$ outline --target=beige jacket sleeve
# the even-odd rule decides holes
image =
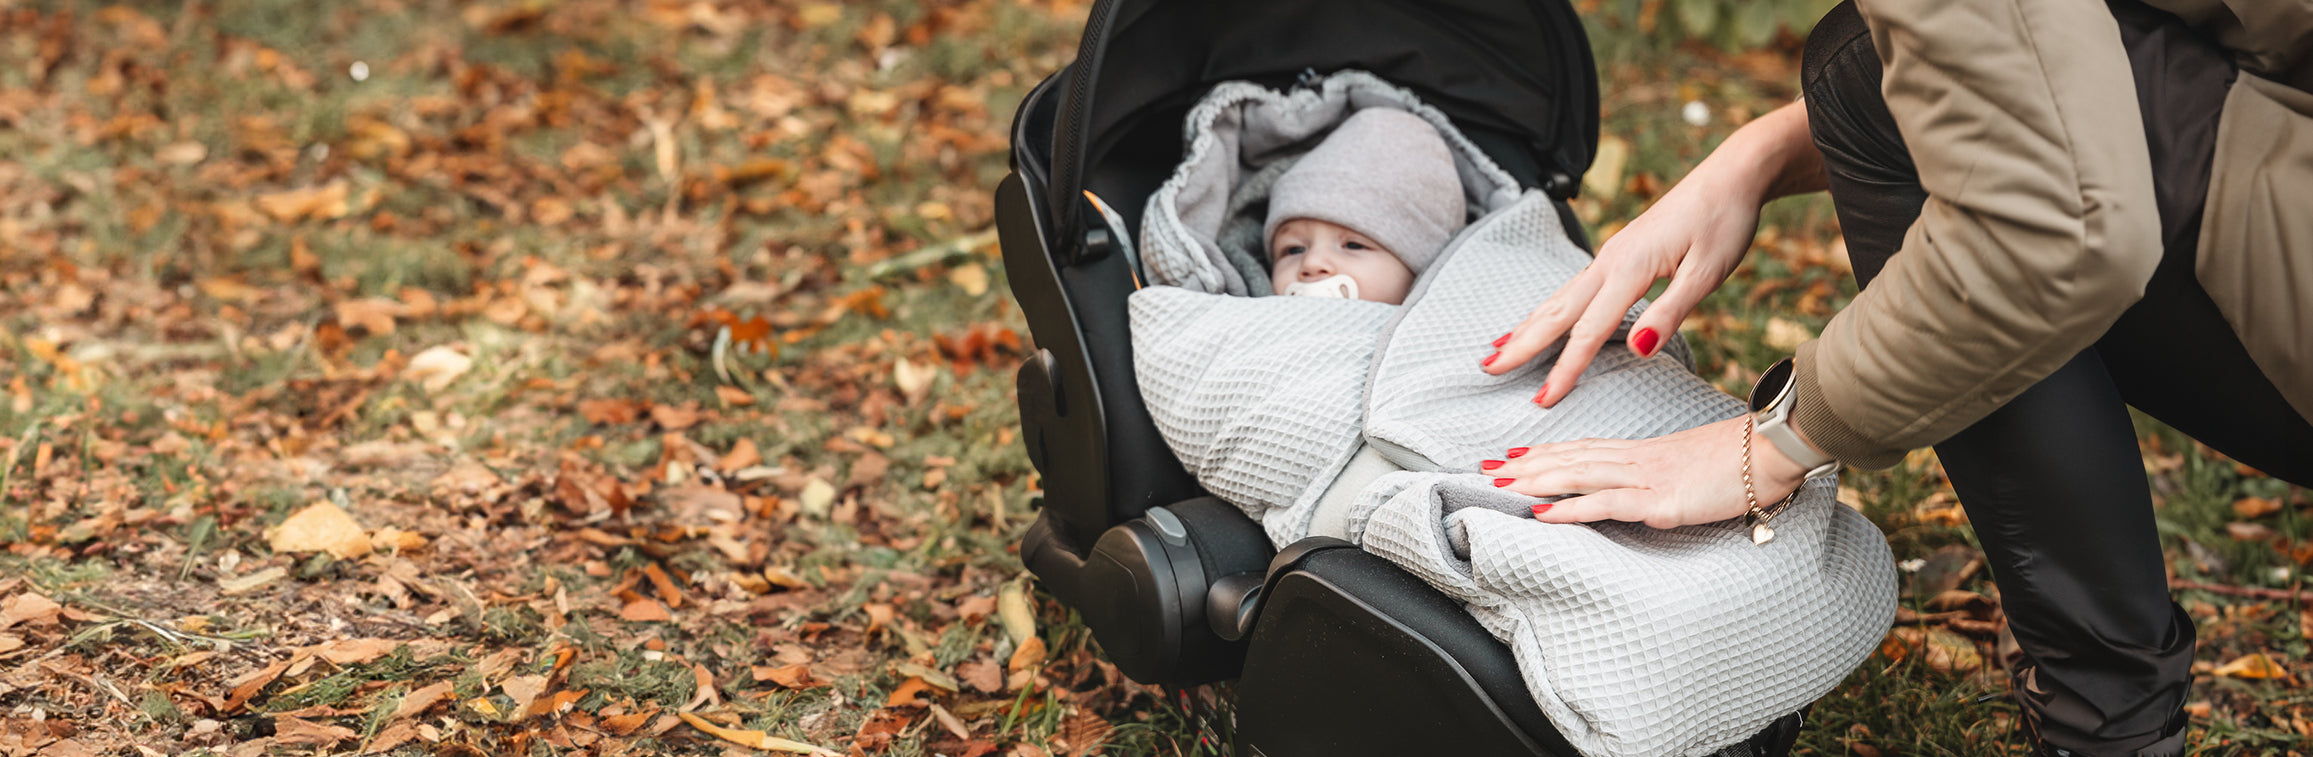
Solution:
[[[2162,254],[2150,165],[2130,70],[2114,19],[2099,0],[1868,0],[1859,4],[1884,67],[1883,92],[1929,195],[1921,214],[1881,276],[1796,355],[1793,422],[1818,447],[1848,464],[1869,468],[1892,466],[1907,450],[1939,442],[1996,409],[2094,343],[2141,294]]]

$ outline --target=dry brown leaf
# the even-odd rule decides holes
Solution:
[[[307,219],[325,220],[343,217],[349,212],[349,185],[341,179],[319,187],[309,187],[260,195],[255,202],[257,209],[280,223],[293,223]]]
[[[995,598],[982,595],[973,595],[958,600],[955,609],[960,619],[968,623],[978,623],[996,612],[997,602]]]
[[[205,159],[208,153],[206,146],[198,141],[185,141],[166,145],[155,152],[154,157],[159,162],[175,165],[190,165],[198,163]]]
[[[1030,637],[1026,642],[1019,645],[1009,659],[1007,667],[1011,673],[1020,673],[1041,665],[1046,655],[1046,646],[1039,637]]]
[[[757,447],[751,439],[742,437],[734,443],[731,450],[716,463],[716,469],[727,475],[749,467],[761,464],[763,460]]]
[[[372,739],[360,750],[360,754],[384,754],[419,737],[418,726],[409,722],[394,722],[380,729]]]
[[[751,671],[753,679],[758,682],[771,682],[790,689],[808,689],[827,685],[826,681],[819,679],[813,675],[806,663],[797,663],[779,667],[763,666],[752,666]]]
[[[325,746],[357,737],[358,733],[347,727],[312,722],[293,717],[275,717],[275,744]]]
[[[220,593],[225,596],[236,596],[252,592],[288,575],[287,569],[280,566],[274,566],[247,575],[220,579],[218,583]]]
[[[227,682],[232,687],[223,707],[223,712],[231,712],[239,709],[287,670],[292,663],[288,660],[282,660]]]
[[[622,736],[630,735],[645,725],[657,711],[651,711],[635,712],[603,717],[600,722],[604,729],[615,735]]]
[[[0,629],[7,629],[19,624],[44,625],[54,624],[62,608],[59,604],[40,594],[27,592],[0,601]]]
[[[591,423],[602,425],[611,425],[631,423],[639,419],[647,407],[646,403],[632,399],[594,399],[579,401],[578,408],[581,416]]]
[[[2226,533],[2235,541],[2252,542],[2265,542],[2274,539],[2278,534],[2273,528],[2256,523],[2230,522],[2225,525]]]
[[[890,604],[876,603],[868,603],[863,606],[863,611],[867,616],[869,621],[865,633],[871,636],[887,627],[894,618],[894,609]]]
[[[816,517],[826,517],[838,493],[834,486],[822,479],[814,477],[807,481],[797,498],[803,513]]]
[[[652,405],[648,411],[652,420],[667,430],[681,430],[696,424],[700,419],[700,412],[693,405],[680,407],[665,405]]]
[[[1082,757],[1103,745],[1114,727],[1104,718],[1088,710],[1080,709],[1063,723],[1058,741],[1065,744],[1071,757]]]
[[[967,740],[971,739],[971,733],[961,719],[936,702],[929,703],[929,708],[935,719],[945,728],[960,740]]]
[[[1989,598],[1976,592],[1955,589],[1943,592],[1928,600],[1925,606],[1934,611],[1970,610],[1988,608],[1994,604]]]
[[[403,379],[419,382],[428,393],[438,393],[470,370],[473,364],[473,359],[454,349],[446,346],[436,346],[422,352],[412,358],[402,374]]]
[[[1024,645],[1038,633],[1033,609],[1029,603],[1025,587],[1017,581],[1006,584],[1000,592],[998,603],[998,614],[1003,626],[1015,645]]]
[[[1815,334],[1806,327],[1797,323],[1779,318],[1770,318],[1766,326],[1765,341],[1768,345],[1786,353],[1794,351],[1802,344],[1814,338]]]
[[[354,559],[368,554],[373,547],[364,529],[346,512],[332,503],[321,502],[307,507],[292,515],[279,526],[268,540],[274,552],[289,553],[325,551],[341,559]]]
[[[398,301],[380,298],[366,298],[339,302],[333,308],[337,321],[347,328],[358,327],[365,329],[372,335],[390,335],[396,332],[396,319],[405,311],[405,306]]]
[[[736,387],[724,385],[718,385],[715,389],[719,401],[728,407],[742,407],[754,405],[756,401],[754,396],[745,390]]]
[[[984,693],[997,693],[1004,689],[1004,672],[1001,666],[991,661],[975,660],[959,663],[954,670],[964,685]]]
[[[50,743],[44,748],[37,752],[38,757],[99,757],[101,753],[75,740],[70,738]]]
[[[405,695],[390,718],[399,719],[423,714],[427,710],[451,694],[454,687],[453,681],[442,681],[412,691]]]
[[[948,280],[957,286],[970,296],[977,297],[984,295],[989,290],[990,278],[986,268],[977,263],[968,263],[949,271]]]
[[[932,368],[927,366],[920,366],[910,361],[903,359],[894,362],[893,373],[894,384],[910,402],[919,402],[927,395],[936,376]]]
[[[499,687],[512,701],[512,710],[518,719],[527,714],[531,706],[545,690],[549,682],[546,675],[531,674],[512,677],[502,682]]]
[[[2243,520],[2251,520],[2273,514],[2281,510],[2282,506],[2277,500],[2258,497],[2244,497],[2233,503],[2232,508],[2237,517]]]
[[[390,654],[404,644],[400,640],[371,638],[333,640],[309,647],[305,650],[335,665],[351,665],[371,662]]]
[[[0,656],[26,647],[26,642],[21,638],[14,635],[0,634]]]

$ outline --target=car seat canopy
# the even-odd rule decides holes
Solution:
[[[1578,18],[1563,0],[1113,0],[1095,5],[1052,134],[1049,200],[1063,223],[1078,223],[1082,190],[1120,200],[1126,213],[1136,213],[1150,166],[1170,166],[1179,146],[1148,138],[1151,126],[1171,132],[1180,113],[1216,83],[1238,79],[1283,86],[1308,71],[1323,74],[1345,69],[1365,70],[1408,88],[1465,128],[1506,137],[1561,198],[1571,196],[1575,178],[1588,168],[1597,137],[1598,105],[1595,68]]]

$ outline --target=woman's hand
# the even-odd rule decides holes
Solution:
[[[1634,352],[1651,357],[1703,297],[1723,283],[1747,251],[1757,228],[1760,205],[1776,196],[1823,187],[1821,159],[1808,134],[1803,104],[1793,103],[1745,125],[1652,206],[1600,247],[1593,263],[1535,309],[1517,328],[1497,342],[1498,353],[1486,359],[1483,370],[1496,375],[1528,362],[1562,337],[1569,341],[1534,401],[1549,408],[1573,390],[1576,380],[1619,326],[1625,313],[1661,278],[1671,278],[1668,288],[1636,322],[1628,340]]]
[[[1750,505],[1742,481],[1743,437],[1750,424],[1738,417],[1643,441],[1594,439],[1534,447],[1480,466],[1496,476],[1495,485],[1536,497],[1574,495],[1558,502],[1535,505],[1534,517],[1542,522],[1567,523],[1613,520],[1639,522],[1658,529],[1721,521],[1746,514]],[[1803,481],[1806,472],[1753,430],[1750,442],[1750,473],[1758,504],[1766,508],[1794,491]]]

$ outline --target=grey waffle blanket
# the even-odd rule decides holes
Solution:
[[[1494,488],[1474,465],[1512,446],[1587,438],[1646,438],[1734,416],[1744,408],[1691,373],[1684,343],[1673,339],[1669,357],[1641,359],[1617,342],[1605,349],[1561,406],[1546,411],[1529,402],[1553,356],[1497,378],[1477,370],[1489,342],[1589,261],[1568,237],[1549,198],[1518,188],[1435,111],[1371,76],[1348,72],[1292,94],[1235,84],[1221,86],[1190,114],[1188,158],[1180,172],[1152,198],[1140,246],[1152,285],[1130,299],[1136,371],[1148,408],[1168,443],[1206,488],[1256,518],[1279,547],[1306,536],[1319,503],[1361,445],[1377,450],[1400,470],[1362,483],[1347,516],[1349,538],[1456,598],[1515,654],[1529,689],[1561,733],[1587,756],[1695,756],[1719,752],[1828,692],[1876,647],[1895,608],[1895,571],[1883,537],[1862,515],[1836,503],[1833,481],[1811,481],[1776,523],[1778,538],[1762,547],[1734,522],[1659,530],[1636,524],[1551,525],[1526,517],[1533,499]],[[1358,107],[1399,107],[1431,119],[1455,148],[1478,219],[1452,241],[1404,305],[1257,296],[1257,238],[1245,246],[1240,226],[1261,207],[1246,194]]]

